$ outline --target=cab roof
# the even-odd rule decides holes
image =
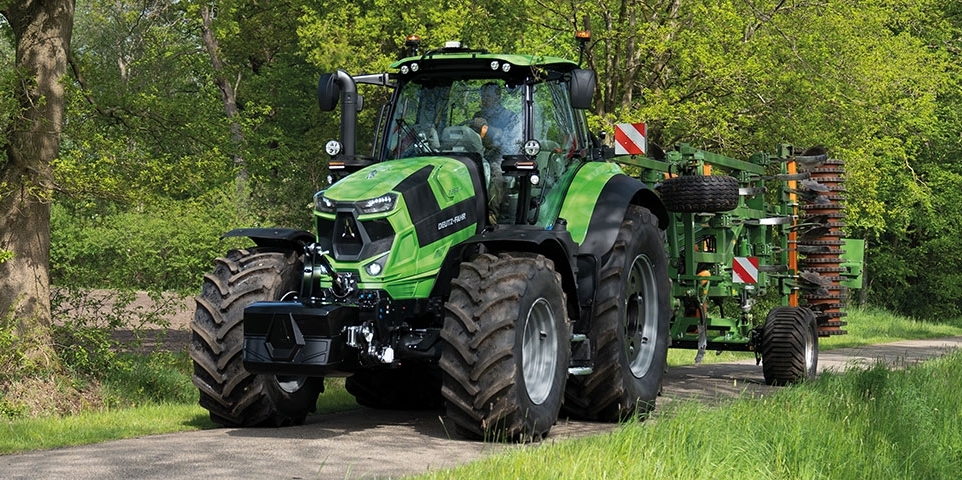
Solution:
[[[390,68],[400,70],[401,75],[456,72],[462,74],[479,74],[494,75],[517,74],[530,71],[535,68],[564,73],[578,68],[578,64],[565,58],[537,55],[509,54],[489,53],[483,50],[472,50],[458,47],[454,48],[448,47],[430,51],[422,55],[404,58],[391,64]]]

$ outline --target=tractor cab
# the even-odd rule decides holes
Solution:
[[[333,148],[332,170],[343,169],[345,174],[373,163],[431,156],[458,156],[474,159],[484,173],[491,220],[496,223],[536,224],[555,221],[540,208],[547,202],[551,191],[582,163],[592,158],[590,139],[583,110],[589,107],[595,84],[594,71],[579,69],[576,63],[558,58],[527,55],[502,55],[464,48],[458,42],[450,42],[443,48],[401,59],[390,66],[397,71],[384,80],[379,76],[335,77],[341,88],[324,88],[324,84],[334,85],[330,76],[323,78],[320,90],[322,108],[333,109],[337,92],[343,96],[343,111],[354,110],[349,104],[357,88],[347,82],[380,83],[395,90],[382,113],[373,153],[363,158],[353,152],[353,126],[342,124],[342,148]],[[355,122],[351,115],[342,115],[342,122]]]

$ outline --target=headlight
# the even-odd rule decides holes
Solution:
[[[382,255],[381,257],[365,266],[365,270],[367,274],[373,277],[379,276],[383,273],[385,264],[388,257],[388,255]]]
[[[541,144],[536,140],[532,139],[527,141],[524,145],[523,150],[526,155],[532,157],[537,156],[541,151]]]
[[[342,146],[340,142],[336,140],[330,140],[325,146],[325,150],[327,154],[333,157],[338,155],[342,151]]]
[[[397,194],[390,193],[375,198],[354,202],[354,206],[358,214],[362,215],[367,214],[373,214],[391,211],[395,208],[397,201]],[[338,206],[338,202],[328,198],[324,195],[324,191],[314,194],[314,207],[317,211],[325,213],[336,213]],[[341,202],[342,207],[347,206],[347,202]]]
[[[376,198],[360,201],[355,204],[361,214],[369,214],[386,212],[394,209],[397,201],[397,195],[393,193],[389,193]]]
[[[314,194],[314,208],[318,211],[328,213],[334,213],[336,209],[336,203],[333,201],[325,197],[323,191]]]

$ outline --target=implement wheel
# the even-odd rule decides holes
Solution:
[[[784,385],[815,378],[817,372],[818,350],[818,330],[814,313],[807,308],[801,307],[782,306],[771,309],[763,328],[761,350],[764,378],[768,385]]]
[[[737,178],[725,175],[695,175],[693,176],[679,176],[666,179],[657,189],[667,210],[675,212],[690,213],[713,212],[720,212],[732,210],[738,206],[739,196],[739,188]]]

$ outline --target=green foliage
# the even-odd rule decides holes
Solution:
[[[19,369],[15,366],[20,365],[22,353],[19,347],[18,337],[15,330],[16,324],[13,319],[12,313],[6,312],[0,312],[0,386],[6,381],[20,374]]]
[[[190,381],[191,363],[185,352],[158,351],[146,356],[143,350],[147,341],[156,340],[165,333],[169,323],[165,318],[184,302],[181,296],[169,294],[151,294],[149,302],[138,301],[138,294],[131,291],[96,291],[57,289],[52,301],[53,317],[58,321],[52,326],[53,350],[58,358],[56,370],[42,370],[32,367],[23,353],[28,350],[15,324],[7,315],[0,322],[0,418],[30,417],[60,413],[76,413],[87,409],[123,407],[153,403],[196,401],[196,391]]]
[[[424,479],[456,479],[519,478],[532,479],[731,478],[748,479],[885,478],[890,479],[955,478],[962,465],[962,396],[958,395],[962,351],[952,355],[903,370],[891,370],[883,364],[844,373],[823,373],[817,381],[755,397],[744,397],[729,404],[713,407],[692,401],[664,407],[655,422],[632,422],[608,434],[514,450],[455,469],[419,476]]]
[[[68,206],[57,204],[52,209],[52,228],[51,274],[55,284],[73,287],[156,290],[191,292],[197,288],[204,273],[209,270],[212,259],[222,254],[231,244],[221,241],[220,236],[226,231],[237,226],[236,213],[229,200],[215,197],[189,202],[168,202],[164,205],[153,205],[139,210],[117,211],[96,204]]]
[[[193,365],[186,352],[177,352],[157,351],[149,355],[135,354],[121,354],[122,367],[108,370],[101,378],[109,406],[124,408],[141,405],[152,405],[168,403],[189,405],[197,401],[197,391],[191,380]]]
[[[578,57],[572,33],[589,16],[594,34],[584,63],[598,71],[600,84],[591,125],[608,130],[612,122],[648,121],[650,142],[667,147],[681,141],[740,157],[785,141],[801,146],[826,145],[835,157],[845,160],[848,234],[868,241],[867,275],[870,301],[913,315],[957,315],[962,307],[962,276],[950,242],[962,236],[960,204],[962,101],[962,16],[958,2],[895,0],[808,2],[709,0],[686,1],[630,0],[555,3],[538,0],[457,3],[373,0],[332,2],[217,0],[212,26],[224,67],[216,73],[200,36],[200,4],[158,0],[137,3],[97,1],[78,4],[73,44],[78,75],[72,85],[61,155],[55,163],[58,191],[54,216],[54,279],[85,286],[132,285],[183,290],[193,288],[219,249],[215,238],[230,228],[256,225],[310,227],[308,205],[312,193],[325,186],[326,160],[321,144],[338,136],[338,115],[318,111],[314,91],[319,73],[343,69],[352,73],[380,72],[401,55],[405,35],[418,34],[427,50],[457,39],[474,48]],[[9,27],[0,24],[0,123],[0,132],[14,113]],[[364,89],[365,109],[359,115],[359,152],[370,148],[384,90]],[[237,92],[238,115],[228,120],[214,78],[228,79]],[[239,171],[235,159],[241,159],[250,182],[237,192],[232,185]]]
[[[0,15],[0,132],[7,132],[15,115],[20,109],[14,93],[16,75],[12,37],[12,31],[4,18]],[[7,135],[0,135],[0,167],[6,162]]]
[[[147,311],[134,305],[137,294],[133,291],[96,291],[76,289],[57,289],[51,300],[51,306],[55,317],[59,320],[53,327],[55,348],[66,368],[76,375],[90,377],[126,367],[120,360],[120,354],[123,348],[137,348],[143,341],[142,337],[145,327],[166,328],[166,322],[161,315],[164,309]],[[132,343],[128,345],[123,344],[113,336],[116,331],[126,331],[134,333]]]

